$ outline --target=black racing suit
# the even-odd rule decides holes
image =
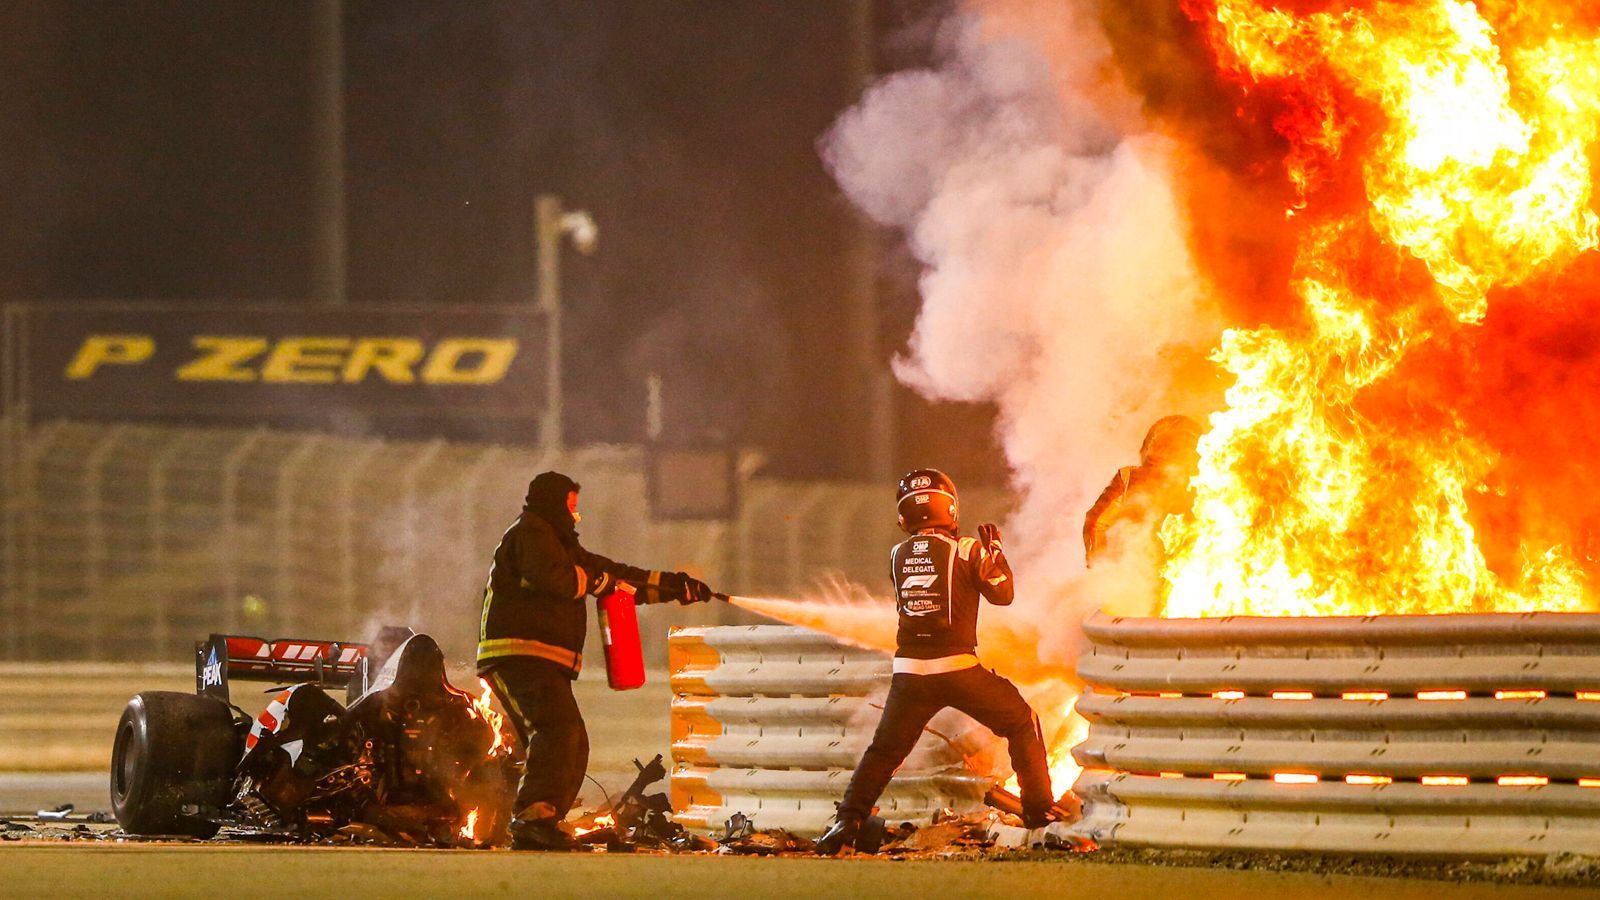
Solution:
[[[575,801],[587,767],[589,745],[586,729],[571,687],[580,670],[588,618],[586,595],[608,593],[620,579],[636,586],[638,603],[658,602],[665,598],[659,586],[661,574],[612,561],[583,549],[572,532],[563,539],[551,524],[535,512],[526,508],[505,534],[497,548],[483,602],[477,658],[478,672],[489,682],[528,753],[514,808],[518,820],[563,819]]]
[[[981,665],[976,656],[976,620],[981,599],[1007,606],[1015,598],[1011,570],[1002,553],[985,549],[977,539],[931,531],[918,534],[896,546],[891,556],[899,619],[894,672],[883,715],[870,745],[859,762],[839,808],[839,819],[866,819],[897,768],[910,753],[930,719],[947,706],[967,714],[1008,742],[1009,757],[1019,780],[1025,822],[1030,828],[1045,825],[1053,802],[1045,746],[1037,717],[1012,683]]]

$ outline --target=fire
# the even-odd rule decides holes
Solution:
[[[1484,533],[1472,502],[1494,497],[1502,455],[1446,391],[1430,385],[1439,355],[1454,352],[1482,327],[1500,290],[1551,283],[1600,243],[1589,154],[1600,130],[1600,35],[1576,3],[1442,0],[1308,5],[1324,11],[1296,12],[1254,0],[1185,0],[1185,9],[1204,26],[1219,66],[1247,95],[1277,102],[1274,127],[1288,142],[1283,164],[1297,197],[1288,210],[1296,235],[1294,290],[1304,310],[1296,326],[1228,330],[1213,358],[1234,380],[1201,445],[1193,511],[1162,523],[1167,616],[1302,615],[1592,609],[1575,549],[1544,537]],[[1516,541],[1517,551],[1493,566],[1484,548],[1490,538]],[[1468,352],[1462,379],[1477,377]]]
[[[477,808],[472,808],[467,814],[462,826],[458,833],[461,838],[471,841],[476,839],[476,829],[479,816],[479,812]]]
[[[605,829],[613,828],[616,823],[614,815],[607,813],[598,816],[594,818],[592,826],[585,827],[579,826],[574,828],[574,836],[580,836]]]
[[[1049,744],[1048,763],[1052,791],[1059,797],[1067,792],[1075,783],[1083,768],[1071,755],[1071,749],[1088,737],[1089,723],[1074,712],[1069,712],[1061,730]],[[1002,785],[1005,789],[1015,794],[1021,793],[1018,778],[1014,774]],[[1072,705],[1069,701],[1065,708],[1070,710]]]
[[[491,688],[487,681],[480,677],[479,682],[481,690],[480,694],[472,700],[471,711],[474,716],[483,720],[489,725],[494,735],[494,740],[486,755],[491,756],[509,749],[506,744],[503,729],[503,716],[492,708],[492,697]],[[476,815],[476,809],[469,815],[469,820]]]

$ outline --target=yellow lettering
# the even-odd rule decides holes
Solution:
[[[504,378],[519,349],[517,339],[464,338],[443,339],[436,345],[423,368],[422,381],[429,384],[496,384]]]
[[[72,380],[84,380],[90,378],[101,365],[136,365],[149,359],[155,350],[154,340],[148,335],[91,335],[86,338],[65,370],[65,377]]]
[[[387,382],[406,384],[413,383],[415,379],[411,368],[425,355],[423,342],[410,338],[361,338],[356,341],[342,372],[342,381],[349,383],[358,383],[364,380],[370,371],[376,370]]]
[[[263,352],[267,346],[266,339],[255,337],[200,336],[192,338],[192,346],[204,354],[179,368],[175,374],[179,381],[224,381],[235,382],[254,381],[257,375],[254,371],[241,365]]]
[[[294,337],[280,339],[262,366],[262,381],[300,383],[334,383],[352,341],[346,338],[322,337]]]

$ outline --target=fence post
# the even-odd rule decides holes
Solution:
[[[830,566],[846,573],[846,577],[858,576],[864,579],[870,576],[868,572],[853,573],[848,571],[846,560],[853,560],[850,550],[852,540],[859,540],[877,534],[877,529],[869,523],[880,517],[879,504],[887,505],[876,491],[856,491],[848,504],[849,513],[831,518],[833,531],[830,542]],[[887,572],[889,567],[885,566],[882,571]]]
[[[355,485],[362,471],[383,445],[375,441],[369,443],[354,454],[341,470],[337,491],[336,514],[337,518],[338,572],[336,589],[342,621],[341,633],[353,634],[365,618],[367,611],[359,605],[362,599],[359,595],[360,580],[357,571],[357,556],[355,536]]]
[[[21,558],[19,543],[20,519],[18,512],[22,476],[20,459],[26,424],[21,387],[16,369],[16,345],[21,342],[21,309],[13,304],[0,305],[0,615],[14,626],[4,630],[4,654],[6,659],[18,659],[21,643],[20,579],[18,574]]]
[[[30,428],[28,440],[24,443],[21,461],[22,473],[20,488],[20,541],[22,581],[21,591],[23,615],[20,621],[28,624],[23,650],[27,658],[33,658],[37,648],[39,605],[39,548],[40,514],[37,476],[40,458],[47,452],[61,430],[61,422],[51,422],[41,426]]]
[[[25,426],[19,422],[12,409],[0,413],[0,483],[0,517],[0,579],[0,616],[13,625],[4,630],[4,654],[7,659],[19,659],[22,645],[22,586],[21,571],[22,561],[21,542],[22,516],[20,506],[24,478],[22,456],[26,435]],[[6,312],[8,318],[12,311],[8,308]]]
[[[460,504],[462,519],[463,551],[460,558],[469,559],[477,548],[476,541],[479,533],[478,508],[478,497],[483,476],[506,451],[498,446],[486,448],[466,471],[462,485],[462,500]]]
[[[103,501],[104,485],[103,471],[107,460],[116,446],[129,431],[129,425],[119,424],[111,428],[90,453],[85,462],[82,488],[85,501],[86,543],[83,566],[82,598],[92,603],[101,593],[104,581],[104,566],[108,555]],[[102,617],[89,614],[81,624],[80,636],[86,632],[89,658],[99,659],[104,625]]]
[[[403,496],[401,539],[402,543],[403,573],[402,583],[414,586],[417,582],[418,555],[412,550],[421,543],[419,524],[421,516],[418,500],[420,474],[440,455],[446,444],[444,440],[436,438],[427,443],[406,467],[399,477]]]
[[[222,517],[226,539],[223,546],[224,568],[224,598],[231,616],[236,616],[241,603],[239,560],[244,542],[238,519],[238,486],[240,470],[245,459],[267,434],[267,428],[259,427],[244,435],[237,445],[225,456],[223,464]]]
[[[830,488],[826,485],[815,485],[808,490],[806,498],[799,507],[787,516],[786,543],[787,560],[786,565],[790,590],[797,590],[809,580],[806,574],[812,569],[807,564],[806,546],[801,531],[811,521],[815,508],[825,500]]]
[[[274,611],[273,624],[281,630],[284,626],[280,612],[290,607],[295,585],[293,500],[295,488],[294,480],[300,468],[325,439],[319,435],[310,435],[282,458],[276,489],[274,519],[274,541],[276,548],[276,571],[275,596],[271,599],[270,608]]]
[[[190,436],[182,431],[174,431],[165,445],[153,458],[149,478],[149,517],[150,527],[149,552],[146,558],[147,568],[158,569],[166,563],[167,515],[168,471],[179,451],[190,442]],[[178,648],[169,646],[172,640],[166,592],[157,592],[150,633],[163,658],[170,658]]]

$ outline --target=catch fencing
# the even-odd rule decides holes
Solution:
[[[732,521],[652,521],[648,512],[644,449],[630,445],[556,451],[460,442],[387,440],[278,430],[57,421],[26,427],[14,419],[0,422],[0,660],[186,660],[193,641],[214,631],[361,640],[385,622],[409,624],[433,632],[453,659],[470,653],[490,553],[519,507],[530,476],[550,467],[572,473],[583,483],[584,542],[599,553],[649,567],[689,570],[723,590],[749,595],[795,596],[813,592],[829,571],[886,592],[884,552],[897,536],[888,486],[876,484],[790,481],[744,474],[738,516]],[[744,620],[736,610],[722,608],[643,609],[644,627],[661,634],[668,622],[699,624]],[[646,641],[653,665],[665,662],[661,641]],[[973,491],[977,509],[998,507],[995,496]]]
[[[1324,618],[1175,620],[1093,617],[1084,628],[1092,645],[1077,667],[1087,687],[1076,709],[1091,725],[1087,740],[1073,750],[1085,770],[1074,787],[1085,807],[1076,831],[1103,844],[1119,845],[1467,856],[1593,853],[1600,831],[1600,614],[1514,614]]]
[[[749,817],[757,828],[784,828],[801,835],[818,836],[827,826],[872,733],[891,674],[888,654],[850,647],[808,629],[785,626],[676,627],[669,638],[672,699],[673,768],[670,787],[675,821],[701,832],[719,831],[736,812]],[[969,770],[965,759],[986,747],[992,736],[963,717],[949,719],[948,731],[931,727],[878,802],[881,816],[890,821],[927,824],[942,807],[964,812],[979,807],[994,779]]]

